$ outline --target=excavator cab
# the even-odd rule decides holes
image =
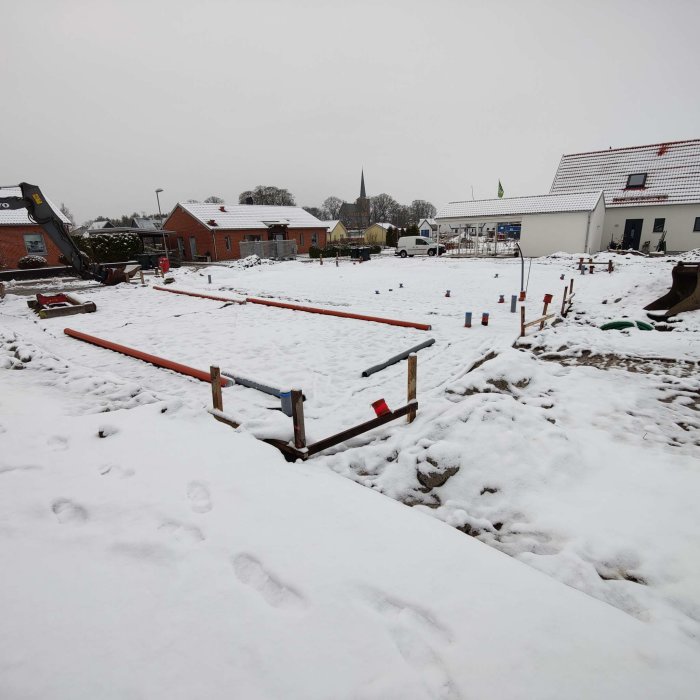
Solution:
[[[646,306],[645,310],[667,310],[664,315],[647,314],[651,318],[658,320],[665,319],[683,312],[700,309],[700,262],[688,263],[680,262],[672,269],[672,285],[669,292]]]

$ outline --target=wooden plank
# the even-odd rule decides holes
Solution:
[[[238,428],[239,424],[229,417],[219,411],[212,409],[207,410],[216,420],[225,424],[233,428]]]
[[[557,315],[555,314],[549,314],[549,315],[542,317],[526,323],[524,325],[525,328],[529,327],[538,323],[543,322],[550,319],[555,317]]]
[[[303,402],[303,394],[301,390],[292,388],[291,392],[292,414],[294,433],[294,444],[297,449],[306,447],[305,425],[304,421]]]
[[[523,305],[520,310],[520,320],[521,330],[520,335],[521,337],[525,336],[525,327],[526,329],[525,320],[525,306]]]
[[[407,390],[407,402],[410,403],[416,399],[417,387],[417,355],[414,353],[408,356]],[[416,411],[414,407],[407,415],[407,422],[410,423],[414,421],[416,416]]]
[[[414,401],[413,402],[391,412],[328,437],[308,446],[307,451],[308,457],[366,432],[408,414],[412,410],[417,410],[418,406],[418,402]]]
[[[223,411],[223,404],[221,382],[221,374],[219,366],[211,366],[210,369],[211,382],[213,406],[214,410]]]

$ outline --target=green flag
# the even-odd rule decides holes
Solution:
[[[504,194],[504,191],[500,180],[499,178],[498,187],[498,198],[502,198]]]

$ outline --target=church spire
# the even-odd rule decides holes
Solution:
[[[361,181],[361,185],[360,198],[366,198],[365,184],[364,179],[364,173],[362,168]]]

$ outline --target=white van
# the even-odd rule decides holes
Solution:
[[[446,250],[444,246],[440,245],[438,250],[438,245],[428,238],[420,236],[405,236],[398,239],[397,248],[394,254],[404,258],[416,255],[426,255],[435,256],[438,252],[441,256]]]

